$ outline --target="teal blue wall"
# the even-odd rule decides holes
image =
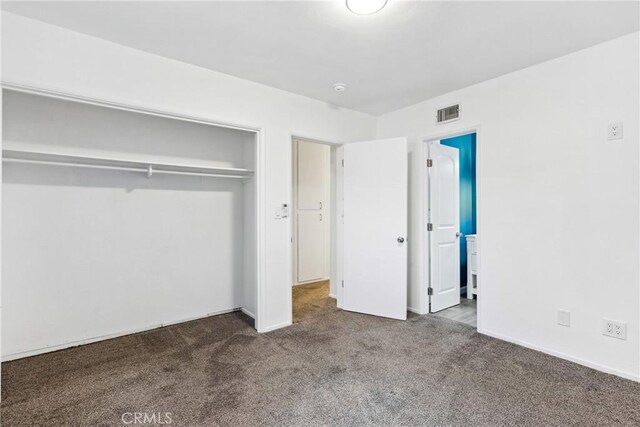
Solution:
[[[461,286],[466,285],[467,261],[466,240],[464,236],[476,233],[476,133],[445,139],[440,141],[441,144],[457,148],[459,151],[460,173],[460,231],[464,234],[460,240],[461,272]]]

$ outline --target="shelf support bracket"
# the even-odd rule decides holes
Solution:
[[[146,175],[148,179],[152,177],[153,173],[153,166],[148,164],[147,171]]]

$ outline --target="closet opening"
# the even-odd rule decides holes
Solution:
[[[10,360],[210,316],[235,312],[233,321],[259,322],[258,301],[260,227],[258,211],[262,198],[257,170],[259,130],[220,125],[201,118],[189,117],[69,95],[3,89],[2,263],[3,267],[3,331],[2,360]]]
[[[337,289],[336,276],[336,201],[336,183],[338,147],[329,144],[293,137],[292,142],[292,205],[291,209],[292,221],[292,322],[296,323],[313,319],[336,308]]]

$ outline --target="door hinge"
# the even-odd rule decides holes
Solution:
[[[433,160],[431,159],[427,159],[427,167],[432,167],[433,165]]]
[[[344,280],[341,281],[342,288],[344,288]]]
[[[433,289],[434,288],[430,287],[428,289],[428,296],[432,296],[433,294]]]
[[[433,224],[431,223],[427,223],[427,231],[432,231],[433,229]]]
[[[344,167],[344,159],[342,159],[341,164],[342,162],[342,167]]]

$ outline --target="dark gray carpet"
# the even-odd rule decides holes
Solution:
[[[241,313],[213,317],[72,349],[2,364],[2,426],[119,426],[123,412],[171,413],[172,426],[328,425],[372,425],[587,426],[640,425],[640,384],[625,380],[478,334],[469,326],[433,316],[413,317],[403,322],[339,311],[330,303],[319,305],[294,326],[259,336]]]

